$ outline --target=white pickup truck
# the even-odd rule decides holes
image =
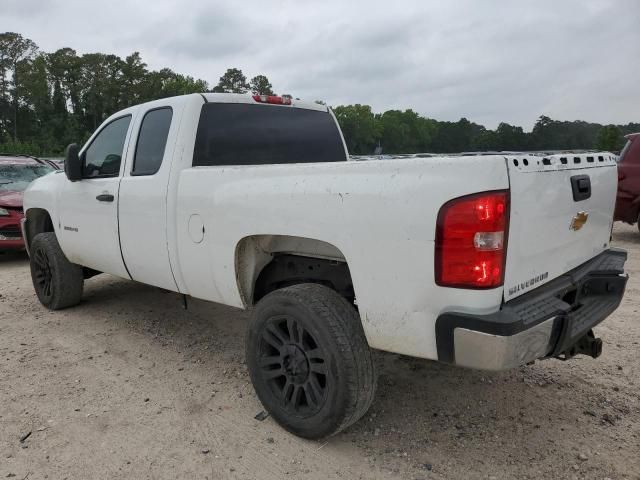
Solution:
[[[568,359],[577,354],[599,355],[603,344],[591,330],[618,307],[626,287],[625,252],[609,247],[617,180],[615,157],[611,153],[406,156],[382,160],[352,161],[330,108],[285,97],[223,94],[196,94],[155,101],[123,110],[108,118],[83,147],[69,146],[64,171],[36,180],[25,193],[23,231],[30,254],[33,283],[40,302],[52,310],[79,304],[85,278],[104,272],[189,296],[253,311],[246,340],[246,360],[255,391],[269,413],[290,432],[311,439],[336,433],[361,418],[372,402],[377,381],[371,348],[474,368],[494,370],[507,369],[549,357]]]

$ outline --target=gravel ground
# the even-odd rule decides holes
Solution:
[[[32,288],[25,254],[0,254],[0,478],[34,479],[163,478],[217,479],[351,479],[510,479],[515,478],[640,479],[640,246],[640,235],[635,227],[615,226],[614,243],[629,250],[627,269],[631,276],[623,305],[596,332],[605,342],[603,355],[598,360],[582,357],[566,362],[551,360],[499,374],[459,369],[391,354],[376,355],[380,365],[379,391],[371,410],[359,423],[327,442],[304,441],[286,433],[269,418],[259,422],[253,417],[262,410],[249,382],[242,351],[247,313],[218,305],[193,300],[184,312],[178,295],[104,275],[88,280],[82,305],[65,311],[49,312],[38,304]]]

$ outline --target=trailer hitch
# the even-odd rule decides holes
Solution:
[[[563,360],[568,360],[579,354],[589,355],[593,358],[597,358],[601,355],[603,343],[601,339],[595,337],[593,330],[589,330],[588,332],[569,348],[556,357],[557,358]]]

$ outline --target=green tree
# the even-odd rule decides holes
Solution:
[[[494,135],[494,139],[497,149],[502,150],[521,150],[525,148],[527,144],[526,136],[522,128],[510,125],[507,123],[501,122],[497,128]]]
[[[41,54],[30,60],[24,60],[18,63],[18,90],[20,94],[19,102],[20,106],[18,114],[21,139],[33,139],[33,143],[40,145],[53,141],[54,137],[51,131],[52,101],[48,76],[46,57]]]
[[[81,83],[82,77],[82,60],[77,56],[76,51],[70,48],[63,48],[51,53],[46,54],[47,68],[49,75],[49,82],[55,86],[56,82],[59,82],[61,93],[64,98],[64,104],[65,110],[69,109],[77,115],[82,114],[83,109],[83,105],[81,101],[82,87]],[[59,109],[57,114],[63,114]]]
[[[81,97],[84,114],[83,123],[88,131],[93,131],[109,115],[120,108],[121,88],[120,84],[123,61],[118,56],[99,53],[90,53],[82,56]]]
[[[35,55],[38,49],[37,45],[31,40],[22,36],[21,34],[12,32],[0,33],[0,68],[2,71],[0,77],[3,101],[6,97],[8,72],[12,72],[13,96],[13,140],[17,143],[18,129],[18,119],[19,97],[21,93],[19,90],[18,65],[22,60],[29,60]],[[6,128],[7,117],[3,115],[3,128]]]
[[[222,77],[220,77],[218,85],[214,89],[214,91],[224,93],[246,93],[250,87],[245,76],[239,68],[229,68]]]
[[[499,143],[496,132],[492,130],[486,130],[486,129],[475,136],[473,144],[473,149],[477,151],[488,151],[505,150]]]
[[[351,154],[372,154],[379,138],[379,127],[370,106],[357,104],[356,105],[342,106],[335,107],[333,111],[340,126],[346,141],[348,149]]]
[[[144,91],[144,101],[160,98],[196,93],[204,93],[208,91],[208,84],[203,80],[197,80],[190,76],[185,76],[172,71],[171,69],[166,68],[159,71],[155,71],[149,72],[145,80]]]
[[[601,128],[597,138],[597,149],[604,151],[619,152],[622,148],[624,143],[624,139],[620,130],[620,128],[614,125],[608,125]]]
[[[377,117],[380,127],[380,142],[384,153],[408,153],[412,151],[409,145],[411,141],[410,136],[410,126],[404,121],[403,112],[396,110],[389,110]]]
[[[273,88],[267,77],[263,75],[257,75],[251,79],[249,85],[250,89],[253,94],[262,95],[275,95]]]
[[[437,126],[435,121],[422,117],[413,110],[409,109],[404,111],[394,110],[390,110],[376,116],[379,125],[380,135],[380,143],[384,153],[425,153],[433,150],[433,146],[432,142],[437,130]]]
[[[121,65],[121,69],[120,73],[121,77],[120,89],[120,107],[123,108],[139,103],[145,98],[144,85],[145,80],[148,74],[147,66],[142,60],[138,51],[126,57]]]
[[[50,53],[38,53],[36,44],[17,33],[0,33],[0,151],[19,153],[61,153],[68,142],[85,140],[107,116],[129,105],[166,97],[208,91],[207,82],[166,68],[150,72],[140,54],[135,51],[123,59],[115,55],[95,52],[79,56],[72,48],[63,48]],[[596,148],[617,151],[623,144],[623,135],[640,131],[640,122],[608,126],[580,121],[559,121],[543,115],[539,117],[531,132],[526,132],[520,127],[501,122],[496,129],[489,129],[463,118],[456,122],[435,121],[410,109],[374,113],[370,106],[357,104],[336,107],[334,111],[342,130],[350,152],[356,154],[371,154],[379,144],[385,153],[410,153],[425,152],[444,153],[474,150],[526,150],[589,149]],[[248,83],[241,70],[231,67],[212,91],[274,93],[269,80],[263,75],[257,75]]]

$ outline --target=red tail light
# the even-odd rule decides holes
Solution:
[[[494,288],[503,285],[509,214],[509,198],[508,191],[493,191],[461,197],[450,201],[442,206],[438,215],[435,248],[435,271],[436,283],[441,286],[461,288],[482,289]]]
[[[261,95],[253,95],[253,98],[256,102],[272,104],[291,105],[291,98],[288,96]]]

